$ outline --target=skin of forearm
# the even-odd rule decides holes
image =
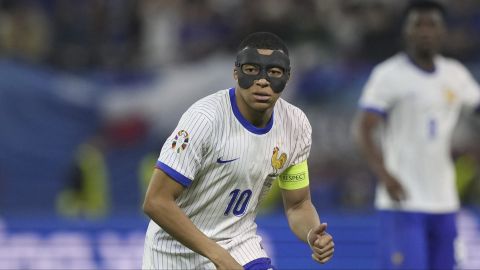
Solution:
[[[360,129],[358,133],[357,140],[361,150],[365,157],[370,168],[378,175],[385,175],[386,171],[384,164],[383,156],[378,146],[375,142],[373,138],[373,133],[374,127],[366,123],[361,123]]]
[[[184,213],[173,200],[163,199],[165,200],[158,200],[155,202],[147,202],[144,206],[145,213],[156,223],[177,240],[181,243],[195,252],[200,254],[208,258],[214,263],[222,259],[226,256],[230,256],[228,252],[215,242],[202,233]]]
[[[310,229],[314,228],[320,224],[320,219],[317,212],[315,208],[309,199],[286,209],[286,214],[288,221],[290,227],[293,233],[300,239],[305,242],[307,242],[307,235]]]
[[[369,165],[375,173],[381,175],[385,173],[385,169],[384,165],[383,156],[379,148],[374,142],[372,136],[369,134],[364,134],[366,135],[362,135],[361,141],[361,145],[362,151],[364,154]]]

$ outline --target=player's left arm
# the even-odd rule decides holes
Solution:
[[[457,66],[456,72],[460,81],[459,86],[462,90],[462,96],[463,104],[467,109],[467,111],[473,111],[474,116],[480,116],[480,86],[469,70],[465,66],[459,62],[457,62]]]
[[[284,207],[290,228],[295,235],[304,242],[308,243],[312,251],[312,258],[319,263],[325,263],[333,257],[334,248],[334,244],[332,236],[326,232],[327,223],[320,223],[320,219],[316,210],[311,201],[310,190],[308,184],[308,169],[305,161],[298,165],[294,165],[281,175],[279,177],[279,184],[281,188]]]

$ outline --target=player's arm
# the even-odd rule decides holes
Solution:
[[[400,201],[406,198],[406,193],[401,185],[387,170],[384,164],[383,156],[375,140],[375,131],[380,125],[383,120],[384,116],[378,113],[367,110],[360,110],[358,117],[358,124],[355,132],[357,144],[358,144],[370,167],[377,176],[379,181],[386,186],[388,192],[394,201]]]
[[[313,252],[312,258],[318,262],[323,263],[327,262],[333,255],[334,249],[333,237],[326,232],[326,223],[321,224],[320,219],[316,210],[312,203],[310,193],[308,177],[308,169],[306,161],[295,165],[279,176],[279,184],[281,188],[283,201],[284,206],[289,225],[293,233],[301,240],[309,244]]]
[[[177,240],[181,243],[195,252],[200,254],[208,258],[216,265],[217,269],[243,269],[227,251],[200,231],[178,206],[176,200],[183,191],[184,187],[171,178],[160,169],[155,169],[148,187],[143,207],[144,212],[156,223]]]

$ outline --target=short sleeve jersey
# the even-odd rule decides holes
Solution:
[[[186,188],[177,200],[178,205],[201,231],[228,250],[237,261],[243,265],[255,259],[267,256],[260,243],[261,239],[256,233],[256,225],[254,221],[257,213],[257,206],[278,176],[289,167],[305,161],[309,155],[311,144],[311,127],[305,115],[301,110],[282,99],[277,100],[272,117],[265,128],[257,128],[247,121],[240,113],[235,100],[234,88],[220,91],[198,101],[185,112],[174,131],[164,144],[156,166]],[[148,248],[158,251],[149,256],[147,263],[144,257],[144,266],[155,268],[180,269],[194,269],[215,268],[208,260],[183,246],[151,220],[147,233]]]
[[[372,111],[382,114],[385,118],[385,126],[382,136],[384,158],[387,169],[402,183],[408,194],[407,200],[402,204],[403,210],[435,212],[449,212],[458,209],[459,203],[455,184],[454,169],[450,154],[450,141],[462,107],[475,109],[480,103],[480,94],[479,87],[465,67],[455,60],[439,56],[435,58],[435,70],[431,73],[418,68],[405,54],[401,53],[396,55],[375,67],[366,85],[360,100],[360,105],[363,109]],[[381,209],[390,209],[398,207],[390,198],[383,187],[378,187],[375,205]]]

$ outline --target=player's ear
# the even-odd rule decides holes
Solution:
[[[238,73],[237,69],[234,69],[233,72],[233,76],[235,80],[238,80]]]

